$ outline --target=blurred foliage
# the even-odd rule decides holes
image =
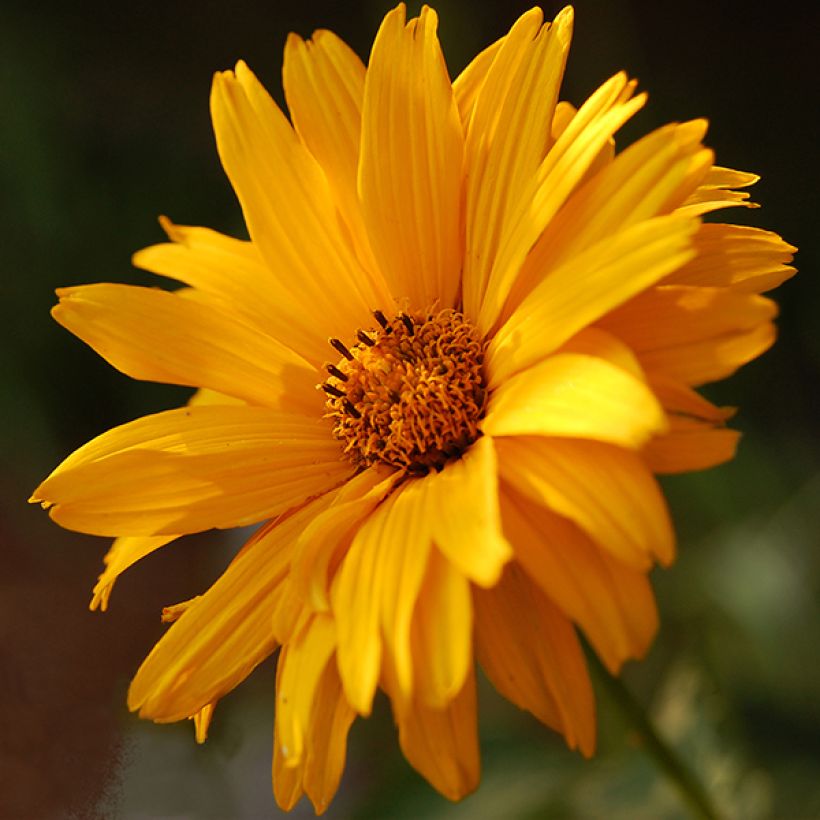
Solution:
[[[262,665],[241,689],[220,703],[208,744],[196,747],[191,725],[157,727],[127,715],[123,700],[128,678],[161,632],[159,609],[207,588],[238,543],[193,537],[134,568],[115,590],[111,612],[101,618],[85,609],[106,542],[63,532],[23,503],[32,488],[67,452],[108,427],[182,401],[185,391],[129,381],[49,320],[54,287],[100,280],[154,283],[127,264],[132,251],[161,238],[156,215],[242,234],[241,215],[214,152],[207,101],[211,73],[245,57],[280,100],[281,50],[287,31],[331,27],[365,57],[386,3],[268,2],[59,3],[6,0],[0,13],[0,152],[2,263],[0,374],[0,533],[5,565],[0,584],[0,817],[253,818],[275,814],[270,785],[274,661]],[[617,69],[626,68],[650,91],[650,106],[624,132],[625,142],[666,121],[706,115],[720,162],[763,174],[754,194],[765,209],[731,216],[778,231],[800,248],[802,275],[775,294],[781,306],[781,338],[772,352],[708,394],[720,402],[742,407],[736,423],[746,434],[737,460],[717,470],[664,481],[681,537],[680,559],[671,570],[655,573],[664,626],[649,659],[626,670],[627,684],[653,713],[662,733],[698,773],[727,818],[820,818],[820,664],[818,658],[820,551],[817,413],[820,358],[816,228],[816,50],[809,39],[820,23],[815,6],[781,3],[774,12],[761,4],[578,0],[575,40],[563,96],[577,103]],[[402,760],[386,704],[352,731],[348,769],[330,818],[685,818],[675,789],[663,780],[601,692],[599,755],[590,763],[565,750],[558,739],[484,687],[480,695],[484,776],[479,792],[455,806],[438,796]],[[441,0],[441,34],[453,74],[480,48],[502,34],[526,4]],[[304,802],[294,816],[313,816]]]

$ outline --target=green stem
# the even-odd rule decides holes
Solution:
[[[702,784],[675,752],[660,736],[641,705],[620,679],[610,674],[605,668],[594,652],[590,652],[589,656],[600,680],[612,701],[617,705],[624,719],[639,735],[646,751],[673,782],[695,816],[704,820],[719,820],[719,816]]]

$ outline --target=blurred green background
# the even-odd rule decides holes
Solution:
[[[107,541],[63,532],[24,499],[67,452],[111,426],[185,401],[186,391],[129,381],[51,321],[48,314],[56,286],[98,281],[151,282],[128,265],[132,251],[162,239],[156,215],[242,234],[240,211],[218,162],[207,112],[211,73],[245,58],[280,101],[281,50],[288,32],[332,28],[365,57],[387,3],[315,0],[131,3],[4,0],[0,16],[0,137],[2,299],[0,305],[0,545],[0,817],[253,818],[276,815],[269,782],[274,666],[266,662],[239,691],[221,701],[207,745],[196,747],[191,725],[153,726],[128,715],[124,702],[128,679],[160,633],[159,609],[206,589],[239,542],[192,537],[138,565],[118,583],[106,616],[86,611]],[[820,657],[820,571],[818,398],[820,290],[817,279],[817,34],[820,24],[816,4],[682,3],[577,0],[576,35],[562,97],[579,104],[602,80],[624,67],[650,92],[650,104],[622,134],[621,144],[667,121],[706,115],[719,162],[763,175],[753,195],[765,207],[728,216],[778,231],[800,249],[801,275],[775,293],[782,310],[778,346],[708,395],[741,408],[735,424],[746,433],[737,460],[719,469],[665,481],[681,539],[680,560],[655,576],[664,626],[647,662],[629,665],[625,679],[677,750],[696,769],[728,818],[820,818]],[[348,768],[330,818],[686,818],[675,791],[663,781],[601,692],[599,756],[590,764],[564,749],[558,738],[484,688],[480,704],[484,776],[478,794],[455,806],[437,795],[403,762],[385,703],[351,732]],[[502,34],[528,4],[442,0],[440,33],[453,76],[476,51]],[[294,815],[313,815],[304,801]],[[561,6],[547,3],[548,18]]]

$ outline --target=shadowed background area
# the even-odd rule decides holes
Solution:
[[[129,266],[131,252],[162,239],[156,216],[243,235],[240,210],[219,165],[209,120],[208,97],[211,74],[244,58],[281,102],[281,49],[288,32],[330,27],[365,58],[387,2],[148,2],[140,4],[6,0],[0,15],[0,154],[2,255],[0,441],[0,817],[256,818],[276,813],[270,787],[274,665],[271,660],[219,705],[208,744],[196,747],[191,725],[157,726],[139,722],[124,706],[128,680],[161,631],[159,609],[205,590],[240,543],[236,536],[189,538],[138,565],[119,581],[107,615],[86,609],[108,541],[64,532],[24,501],[38,481],[74,448],[113,425],[183,402],[190,391],[129,381],[49,319],[54,287],[98,281],[157,283]],[[624,67],[650,94],[649,106],[620,134],[621,145],[667,121],[706,116],[712,122],[707,140],[722,163],[763,175],[753,194],[763,209],[723,214],[723,218],[776,230],[802,250],[796,262],[804,273],[774,294],[781,307],[780,338],[774,350],[707,394],[718,402],[742,407],[735,423],[746,434],[736,461],[713,471],[664,481],[681,539],[680,561],[670,570],[655,573],[663,627],[647,662],[627,667],[626,680],[731,817],[820,817],[820,667],[817,636],[820,623],[820,444],[817,421],[820,350],[816,228],[817,58],[811,36],[820,23],[817,12],[783,2],[767,13],[753,4],[577,1],[576,34],[562,96],[577,104],[611,74]],[[564,749],[558,738],[484,688],[480,696],[484,778],[478,795],[454,806],[435,794],[402,760],[385,703],[352,731],[348,769],[329,817],[527,818],[684,818],[684,810],[601,695],[600,755],[590,764]],[[440,33],[452,76],[481,48],[504,33],[527,4],[442,0]],[[561,5],[547,2],[544,13],[551,18]],[[313,815],[305,802],[295,814]]]

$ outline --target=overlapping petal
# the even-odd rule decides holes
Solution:
[[[275,525],[262,528],[246,545],[210,589],[190,605],[153,649],[141,666],[131,685],[128,698],[129,708],[156,721],[165,722],[186,718],[231,690],[274,650],[276,644],[271,628],[271,615],[288,569],[296,537],[310,518],[327,505],[331,499],[324,497],[312,502]]]
[[[390,298],[362,266],[340,227],[333,194],[322,168],[300,141],[285,117],[246,65],[240,62],[234,71],[215,75],[212,92],[211,107],[220,158],[240,201],[250,235],[266,263],[303,315],[311,317],[319,337],[340,336],[346,338],[369,321],[369,311]]]
[[[520,208],[529,206],[536,183],[536,172],[549,148],[551,123],[571,37],[573,15],[571,9],[565,9],[551,25],[544,25],[541,10],[535,8],[520,17],[499,47],[476,94],[467,125],[465,167],[466,184],[465,201],[466,236],[463,281],[465,314],[473,321],[477,318],[496,257],[521,216]]]
[[[635,569],[647,571],[654,559],[668,565],[674,557],[674,538],[665,502],[653,477],[639,456],[625,449],[599,442],[552,438],[521,437],[496,439],[500,477],[525,497],[573,521],[602,548]]]
[[[597,243],[549,273],[522,301],[489,344],[486,363],[490,388],[497,387],[517,372],[543,359],[573,335],[673,271],[693,257],[691,238],[698,226],[698,221],[676,215],[668,215],[646,220]]]
[[[770,299],[754,294],[739,293],[727,288],[696,287],[683,285],[661,285],[637,296],[601,320],[600,326],[619,337],[634,350],[647,371],[657,372],[686,383],[696,385],[723,378],[768,348],[774,339],[774,329],[771,323],[777,312],[777,306]]]
[[[626,659],[643,657],[657,630],[658,618],[650,583],[645,572],[629,567],[592,542],[578,526],[514,491],[506,486],[502,493],[502,508],[505,531],[515,548],[517,560],[529,576],[564,614],[582,628],[590,642],[611,671],[616,674]]]

